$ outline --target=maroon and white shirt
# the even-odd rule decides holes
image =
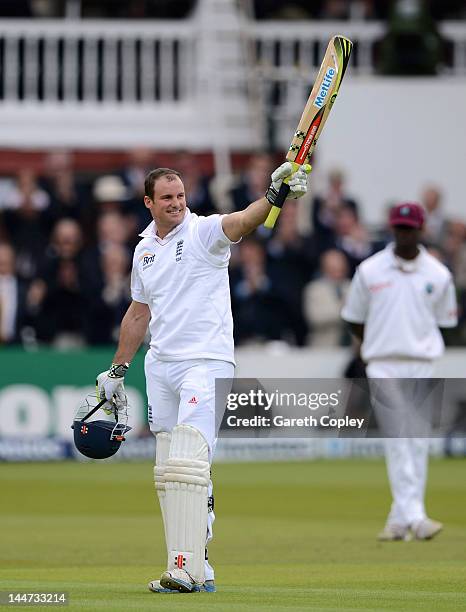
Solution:
[[[402,260],[394,254],[394,244],[389,244],[384,250],[368,258],[359,265],[353,278],[342,314],[344,320],[365,325],[364,338],[361,350],[362,358],[366,361],[378,359],[407,359],[432,360],[441,356],[444,350],[444,342],[438,327],[455,327],[457,323],[457,308],[454,284],[449,270],[421,246],[419,254],[414,260]]]

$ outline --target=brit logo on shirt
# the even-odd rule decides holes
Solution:
[[[176,243],[176,247],[175,260],[176,262],[181,261],[182,257],[182,253],[184,241],[183,238]]]
[[[139,261],[142,261],[142,268],[143,272],[145,270],[153,264],[155,260],[155,253],[145,252],[139,257]]]

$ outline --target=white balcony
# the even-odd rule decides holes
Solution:
[[[34,147],[117,148],[145,145],[168,150],[187,148],[195,150],[246,150],[265,146],[271,95],[275,96],[273,107],[274,119],[287,133],[303,105],[330,37],[339,32],[348,36],[356,43],[350,68],[352,81],[369,78],[374,72],[373,45],[384,34],[382,23],[344,22],[259,22],[246,19],[230,0],[208,0],[200,3],[198,11],[192,18],[180,21],[30,20],[0,20],[0,147]],[[454,43],[454,64],[447,72],[449,76],[466,76],[466,26],[461,23],[443,23],[441,32]],[[279,144],[285,146],[287,138],[279,128]],[[222,11],[221,18],[211,14],[212,10]]]

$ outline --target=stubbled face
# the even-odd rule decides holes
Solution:
[[[178,225],[184,218],[186,207],[186,203],[184,186],[180,178],[174,175],[163,176],[155,181],[153,200],[145,196],[144,201],[145,205],[150,211],[159,228],[167,229],[171,229]]]

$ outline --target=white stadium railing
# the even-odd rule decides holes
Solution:
[[[203,68],[196,61],[198,33],[194,20],[153,22],[147,21],[131,22],[92,20],[0,20],[0,47],[1,59],[0,100],[45,102],[50,101],[113,102],[117,100],[124,103],[165,101],[171,103],[188,98],[195,89],[198,74]],[[314,23],[269,21],[244,23],[243,40],[247,38],[254,46],[255,66],[263,76],[285,80],[298,76],[309,80],[319,65],[330,37],[339,31],[355,41],[352,69],[353,74],[374,74],[373,45],[383,36],[385,29],[383,23],[327,22]],[[453,64],[449,73],[466,74],[466,25],[448,21],[441,26],[442,34],[454,44]]]
[[[238,13],[235,3],[228,0],[203,0],[191,19],[174,21],[38,20],[0,20],[0,146],[58,146],[113,148],[147,145],[165,149],[188,148],[200,150],[215,149],[222,170],[227,170],[225,151],[233,148],[250,149],[265,145],[266,130],[264,109],[274,95],[274,113],[284,118],[300,109],[317,70],[330,36],[340,32],[350,37],[355,43],[351,69],[354,78],[366,78],[374,73],[373,47],[385,31],[382,23],[353,22],[253,21]],[[448,75],[466,75],[466,25],[449,22],[441,25],[442,32],[453,44],[453,64],[447,71]]]
[[[2,100],[43,102],[54,101],[113,102],[117,100],[124,103],[165,101],[171,103],[184,99],[195,90],[197,72],[203,67],[195,63],[197,32],[192,21],[141,22],[38,20],[0,20],[0,37],[2,70],[0,96]],[[257,66],[265,75],[273,73],[274,77],[290,78],[295,73],[308,79],[319,64],[331,35],[341,30],[356,42],[356,72],[365,74],[374,72],[371,55],[373,43],[383,34],[382,24],[344,24],[328,22],[323,25],[295,23],[257,22],[248,24],[243,34],[256,43]]]
[[[374,44],[383,36],[386,27],[381,23],[340,22],[324,21],[319,23],[266,21],[250,23],[250,36],[257,44],[257,62],[259,68],[285,79],[295,75],[308,79],[320,65],[330,38],[337,33],[343,34],[356,43],[352,60],[352,70],[359,74],[372,74],[375,70],[372,56]]]
[[[118,101],[131,104],[138,102],[172,102],[186,98],[195,85],[195,74],[191,66],[195,52],[195,31],[190,22],[169,22],[157,23],[145,22],[42,20],[0,20],[0,40],[2,55],[1,99],[10,101],[39,102],[113,102]]]

